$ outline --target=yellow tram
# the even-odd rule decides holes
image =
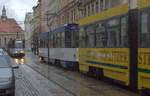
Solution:
[[[99,78],[107,77],[119,82],[120,83],[130,87],[134,89],[138,88],[140,90],[150,89],[150,33],[150,29],[148,25],[150,24],[150,0],[138,0],[136,6],[138,7],[132,9],[132,4],[130,3],[123,4],[116,7],[111,8],[102,12],[95,14],[91,16],[80,19],[79,22],[79,70],[83,72],[90,73]]]
[[[150,89],[150,32],[149,34],[150,30],[149,26],[150,22],[150,0],[138,0],[139,17],[139,25],[140,23],[139,31],[139,40],[138,55],[138,89],[142,90],[143,89]]]
[[[121,26],[122,28],[122,39],[125,38],[125,35],[127,35],[127,20],[128,8],[128,4],[124,4],[108,10],[97,14],[80,20],[79,22],[80,30],[80,45],[84,47],[79,48],[79,62],[80,70],[83,71],[90,71],[90,69],[88,68],[93,67],[100,68],[103,70],[104,76],[114,79],[122,81],[127,85],[129,85],[129,48],[125,46],[126,47],[123,47],[127,42],[125,39],[122,45],[117,44],[115,36],[111,38],[111,35],[114,34],[116,34],[118,31],[119,35],[121,32],[119,31]],[[86,29],[86,26],[90,27],[91,25],[93,28],[96,32],[90,33],[90,30],[86,32],[82,30],[89,30],[87,29],[89,28]],[[90,41],[91,45],[89,43],[89,46],[85,44],[84,45],[82,44],[81,43],[86,43],[86,41]],[[91,35],[95,34],[96,36],[96,41],[94,36]],[[105,32],[108,31],[109,29],[110,34]],[[81,39],[83,39],[84,36],[85,42]],[[112,30],[114,33],[111,34],[111,32]],[[120,27],[120,22],[122,24]],[[119,21],[122,20],[122,22]],[[115,39],[114,40],[114,41],[111,40]],[[109,28],[106,27],[108,26]],[[83,35],[88,35],[86,36]],[[90,39],[88,40],[85,39]]]

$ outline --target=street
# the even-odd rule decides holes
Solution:
[[[103,81],[99,81],[93,78],[88,77],[83,75],[83,74],[71,71],[68,71],[64,69],[53,67],[55,66],[45,64],[39,62],[39,58],[35,56],[31,53],[26,53],[26,57],[25,55],[24,59],[14,59],[12,60],[18,64],[19,64],[20,68],[15,70],[16,84],[16,96],[137,96],[137,94],[127,91],[129,90],[122,89],[117,86],[112,85],[104,83]]]
[[[4,95],[19,96],[150,96],[150,19],[150,0],[0,0],[0,96]]]

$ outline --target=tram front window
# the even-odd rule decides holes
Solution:
[[[16,43],[15,46],[15,48],[22,48],[22,43]]]

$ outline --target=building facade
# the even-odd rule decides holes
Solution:
[[[112,8],[121,4],[127,3],[129,0],[80,0],[81,5],[82,9],[82,14],[81,18],[87,17],[94,14],[101,12],[108,9]]]
[[[52,29],[56,28],[56,22],[54,21],[57,21],[56,13],[58,12],[59,0],[39,0],[39,2],[41,9],[41,16],[40,14],[41,18],[40,17],[41,21],[40,24],[41,22],[41,32],[44,33],[42,32],[47,32]]]
[[[40,12],[41,8],[39,3],[38,5],[33,7],[33,18],[31,22],[34,23],[34,27],[33,30],[34,32],[32,33],[36,34],[40,34],[41,32],[41,31],[40,27],[41,29],[40,25],[41,27],[40,22],[40,18],[41,10]]]
[[[17,22],[16,21],[16,20],[12,18],[8,18],[6,14],[6,10],[4,5],[2,12],[2,15],[0,19],[0,48],[7,48],[8,41],[11,40],[12,40],[17,38],[24,39],[24,32]]]
[[[42,33],[47,32],[49,31],[65,25],[65,24],[76,23],[77,23],[79,19],[78,8],[78,0],[39,0],[39,4],[41,9],[41,13],[40,17],[41,20],[40,24],[41,22],[41,31]]]
[[[57,22],[57,27],[60,27],[65,25],[66,24],[77,24],[77,23],[79,19],[78,3],[78,0],[59,0],[59,10],[57,14],[58,14],[57,19],[59,19],[55,22]]]
[[[25,25],[25,33],[24,31],[25,37],[25,47],[26,51],[31,51],[32,38],[33,32],[34,23],[32,22],[33,18],[33,14],[34,13],[30,12],[26,14],[25,19],[25,23],[24,21]]]
[[[32,40],[31,43],[32,41],[31,46],[32,52],[33,50],[35,54],[38,54],[38,37],[41,32],[41,19],[40,21],[41,15],[40,17],[41,11],[41,7],[39,2],[37,5],[33,7],[33,18],[30,23],[34,24],[33,25],[32,29],[31,30],[32,34],[33,32],[32,36]]]
[[[133,2],[135,3],[137,0],[39,0],[39,3],[41,10],[40,9],[41,13],[40,17],[41,23],[41,33],[47,32],[51,29],[55,29],[65,25],[66,24],[77,24],[79,20],[79,19],[84,18],[97,13],[102,12],[109,9],[119,5],[124,4],[128,2],[129,2],[129,4]],[[57,13],[54,15],[50,14],[52,13]]]

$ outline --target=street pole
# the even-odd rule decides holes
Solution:
[[[48,12],[47,10],[46,15],[47,19],[46,17],[47,21],[47,26],[49,27],[48,38],[48,63],[50,63],[50,59],[49,61],[50,55],[50,36],[51,28],[53,21],[52,21],[49,26],[48,20],[49,21],[48,15],[49,17],[49,15],[56,16],[58,15],[55,13],[48,13]],[[49,78],[49,65],[48,67],[48,80]]]
[[[50,40],[49,42],[50,38],[49,40],[51,30],[49,30],[48,35],[48,39],[47,37],[48,41],[48,64],[50,63],[49,57],[50,59],[50,55],[49,52],[50,54],[50,49],[49,48],[50,48],[49,44]],[[48,79],[50,79],[49,76],[50,78],[49,74],[50,76],[50,70],[48,65],[48,74],[47,73],[48,77],[47,75]],[[47,25],[49,28],[48,19],[49,21],[48,17],[49,13],[48,15],[48,10],[46,15],[47,17]]]
[[[50,34],[49,33],[51,32],[48,32],[48,39],[47,37],[48,41],[48,62],[49,64],[49,59],[50,55],[49,57],[49,52],[50,50],[49,49],[50,45],[49,47],[49,42],[50,38],[49,40]],[[49,26],[48,21],[48,14],[49,16],[48,12],[48,10],[46,14],[47,20],[47,25],[49,28],[48,24]],[[51,31],[51,30],[50,29],[50,31]]]

